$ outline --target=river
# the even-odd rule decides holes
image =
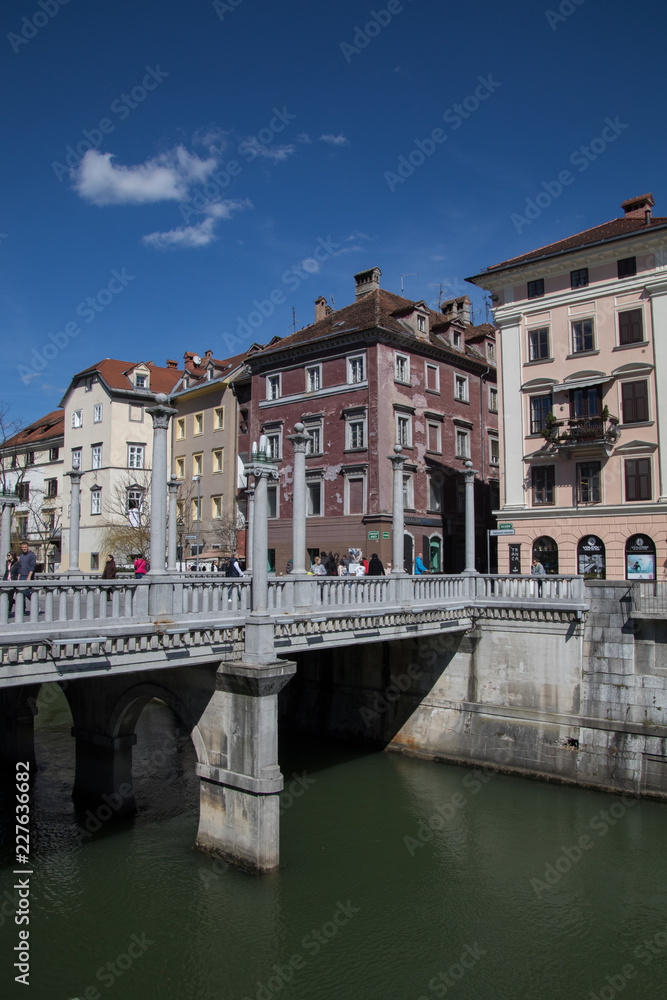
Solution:
[[[198,790],[191,744],[164,705],[151,703],[140,716],[134,767],[138,814],[132,820],[105,822],[94,836],[86,836],[92,818],[75,812],[71,799],[74,759],[71,719],[63,697],[43,699],[35,732],[38,763],[31,804],[33,851],[30,905],[30,986],[14,983],[13,952],[19,929],[14,922],[12,788],[3,795],[0,996],[42,1000],[275,1000],[421,1000],[444,996],[462,1000],[560,1000],[578,998],[640,1000],[664,995],[667,978],[667,867],[664,805],[292,736],[281,737],[281,766],[287,782],[281,808],[281,871],[253,878],[192,849],[197,829]]]

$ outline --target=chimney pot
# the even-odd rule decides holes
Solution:
[[[645,223],[648,224],[651,217],[651,210],[655,203],[652,194],[650,193],[624,201],[621,206],[624,211],[626,219],[633,218],[639,219],[643,218]]]
[[[382,273],[378,266],[361,272],[354,275],[355,281],[355,301],[366,295],[380,288],[380,277]]]
[[[315,322],[321,321],[333,312],[332,308],[328,304],[324,296],[320,296],[315,301]]]

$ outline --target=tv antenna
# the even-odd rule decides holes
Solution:
[[[420,273],[418,272],[411,272],[409,273],[401,274],[401,293],[403,296],[404,290],[404,285],[403,278],[406,276],[416,276]]]

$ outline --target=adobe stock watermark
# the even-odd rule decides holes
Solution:
[[[370,19],[363,27],[355,26],[352,43],[342,42],[338,45],[348,65],[352,62],[352,55],[358,55],[369,45],[373,38],[377,37],[391,22],[393,18],[402,13],[405,9],[400,0],[389,0],[385,9],[369,11]]]
[[[612,1000],[625,990],[632,980],[636,979],[639,971],[633,963],[626,963],[614,974],[605,976],[606,985],[596,990],[591,990],[586,1000]],[[651,937],[646,939],[635,947],[632,954],[644,966],[650,965],[656,957],[663,957],[667,942],[667,925],[664,930],[660,930]]]
[[[21,28],[20,33],[10,32],[7,36],[9,43],[17,55],[22,46],[28,44],[59,12],[61,7],[67,5],[71,0],[38,0],[38,8],[30,17],[24,16],[21,21]]]
[[[82,139],[77,141],[75,146],[70,144],[65,147],[64,162],[52,161],[51,168],[60,183],[78,166],[87,151],[99,148],[104,141],[106,136],[114,132],[118,123],[126,120],[164,80],[168,78],[169,73],[160,69],[160,64],[155,67],[145,66],[146,72],[142,80],[131,88],[128,93],[123,93],[110,104],[109,112],[119,120],[104,116],[92,129],[85,128],[81,130]]]
[[[556,200],[561,196],[565,188],[574,182],[575,176],[570,170],[561,170],[554,181],[542,181],[541,187],[545,190],[539,191],[532,199],[527,197],[523,214],[511,213],[510,220],[518,233],[531,224]],[[569,161],[581,173],[585,172],[630,125],[621,122],[618,115],[614,119],[606,118],[600,135],[595,137],[585,145],[581,145],[570,154]]]
[[[537,896],[551,889],[581,861],[585,856],[597,843],[589,833],[582,833],[575,844],[562,846],[559,856],[553,862],[546,865],[544,872],[543,879],[532,878],[530,884]],[[608,833],[625,815],[628,809],[637,804],[637,799],[624,792],[620,801],[615,802],[608,810],[600,810],[589,822],[589,829],[600,838],[604,838]]]
[[[414,174],[416,170],[436,151],[437,147],[449,140],[449,133],[441,128],[434,128],[428,138],[415,140],[413,149],[406,155],[399,155],[395,171],[385,171],[383,176],[391,192],[395,191],[396,187]],[[491,73],[487,77],[477,76],[478,83],[473,92],[469,94],[459,103],[454,104],[443,113],[442,118],[449,125],[452,132],[458,130],[480,107],[502,84],[494,80]]]
[[[451,990],[465,977],[466,973],[473,969],[477,964],[487,953],[476,941],[472,945],[466,944],[458,960],[454,962],[445,970],[441,971],[428,981],[428,990],[437,997],[443,997]],[[432,1000],[432,998],[422,994],[416,1000]]]
[[[544,13],[551,30],[555,31],[559,24],[565,22],[571,15],[575,13],[578,7],[582,6],[585,0],[562,0],[558,8],[558,12],[548,8]]]
[[[83,330],[78,322],[71,320],[65,324],[63,328],[55,333],[49,332],[47,335],[48,341],[42,345],[41,349],[32,348],[31,367],[23,365],[17,366],[17,372],[23,383],[27,384],[47,368],[49,363],[55,359]],[[124,266],[120,271],[116,269],[111,270],[111,278],[105,286],[97,291],[95,295],[89,296],[78,304],[74,313],[87,324],[92,323],[136,277],[128,274]]]
[[[118,979],[122,978],[155,942],[147,938],[146,933],[139,934],[133,933],[124,951],[98,968],[95,975],[95,980],[107,990],[111,989]],[[80,995],[70,1000],[100,1000],[103,995],[95,984],[91,984]]]
[[[219,19],[223,21],[226,15],[233,12],[237,8],[245,1],[243,0],[214,0],[212,5]]]

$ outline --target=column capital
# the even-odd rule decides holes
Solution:
[[[167,483],[169,494],[176,494],[181,483],[173,473]]]
[[[278,468],[275,464],[267,462],[253,462],[245,466],[245,471],[246,475],[251,475],[258,479],[265,477],[268,479],[278,479]]]
[[[159,392],[155,397],[155,405],[146,408],[146,412],[151,415],[154,429],[168,429],[170,417],[178,412],[176,408],[169,405],[168,395]]]
[[[2,506],[15,506],[19,501],[19,497],[15,494],[8,494],[2,493],[0,496],[0,502]]]
[[[478,470],[472,469],[472,461],[468,460],[464,463],[465,465],[464,474],[466,481],[474,480],[475,476],[478,474]]]
[[[76,482],[79,486],[80,484],[83,473],[83,471],[79,469],[80,470],[71,470],[65,473],[66,476],[70,477],[72,482],[72,487]]]
[[[301,421],[294,424],[294,433],[286,437],[291,443],[295,453],[301,453],[305,454],[307,450],[308,442],[312,440],[312,435],[305,430],[305,426]]]
[[[387,456],[395,469],[402,469],[407,457],[407,456],[401,454],[402,452],[402,447],[400,444],[394,445],[394,455]]]

